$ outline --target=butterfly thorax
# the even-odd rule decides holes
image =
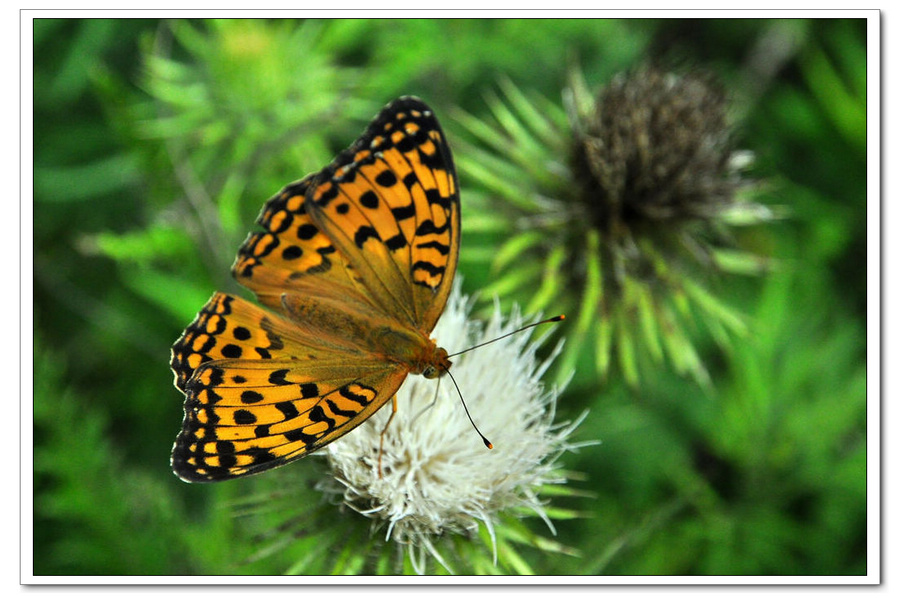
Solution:
[[[407,367],[412,374],[420,374],[427,378],[438,378],[445,374],[452,364],[445,349],[440,347],[421,330],[400,330],[392,328],[386,328],[374,331],[371,338],[374,347],[381,350],[385,357]]]

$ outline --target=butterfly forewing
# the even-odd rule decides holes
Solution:
[[[416,98],[404,97],[388,105],[355,143],[321,171],[286,187],[265,204],[258,220],[264,231],[248,235],[231,270],[238,281],[253,291],[269,311],[230,295],[216,293],[173,346],[171,363],[177,387],[185,392],[185,418],[172,453],[172,468],[185,481],[216,481],[255,473],[292,461],[335,440],[364,421],[396,393],[411,368],[403,356],[420,357],[435,346],[427,337],[446,304],[457,263],[460,227],[458,188],[451,155],[441,130],[429,107]],[[404,353],[393,359],[385,342],[395,342]]]
[[[432,329],[446,302],[456,267],[459,241],[459,197],[453,161],[442,131],[431,110],[418,99],[403,98],[390,105],[379,114],[362,137],[323,171],[309,191],[307,211],[340,250],[360,276],[378,305],[393,313],[398,320],[407,321],[427,331]]]
[[[306,211],[305,201],[310,182],[316,178],[314,174],[286,187],[266,203],[257,221],[266,231],[250,234],[241,247],[231,271],[238,282],[253,290],[260,302],[269,307],[280,311],[282,294],[287,290],[301,291],[306,288],[327,286],[328,289],[359,294],[362,290],[344,256],[338,252],[331,240],[315,225]]]

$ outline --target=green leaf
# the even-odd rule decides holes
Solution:
[[[485,293],[489,295],[496,295],[502,299],[510,294],[514,291],[521,288],[528,283],[534,282],[540,276],[540,266],[533,263],[524,263],[508,270],[498,279],[494,281],[486,288]]]
[[[776,260],[751,253],[737,250],[729,249],[716,248],[712,250],[713,261],[718,268],[725,272],[736,274],[751,276],[757,276],[778,265]]]
[[[561,134],[558,123],[565,123],[565,115],[555,103],[543,102],[540,110],[507,76],[499,80],[500,86],[511,104],[522,118],[523,122],[534,132],[543,144],[549,146],[551,150],[558,152],[566,150],[560,144],[569,138]],[[551,120],[548,115],[548,111],[553,111],[557,120]]]
[[[586,234],[585,268],[586,267],[585,284],[582,290],[582,298],[575,327],[575,333],[586,333],[591,325],[598,317],[598,310],[603,293],[600,258],[600,235],[596,229],[591,229]]]
[[[120,191],[138,182],[138,165],[134,155],[122,153],[82,165],[61,167],[35,167],[34,178],[34,190],[35,200],[40,203],[67,203],[91,201],[99,197]]]
[[[492,264],[492,269],[496,272],[501,272],[511,263],[516,260],[522,260],[522,256],[526,254],[529,249],[541,244],[546,240],[546,234],[539,230],[526,230],[510,237],[497,249]]]
[[[149,267],[140,270],[124,271],[123,277],[129,288],[142,297],[146,299],[186,324],[206,302],[213,292],[209,286]]]
[[[656,312],[655,302],[652,294],[647,287],[634,284],[629,287],[633,287],[636,304],[636,308],[643,338],[653,360],[660,363],[663,359],[663,350],[660,341],[660,337]],[[631,283],[630,278],[626,283]]]
[[[88,238],[86,244],[96,248],[99,252],[118,262],[136,262],[144,264],[149,261],[166,258],[182,259],[191,255],[194,251],[193,243],[185,231],[168,225],[154,225],[142,231],[133,231],[120,234],[109,232],[99,233]]]
[[[630,386],[635,387],[639,384],[639,380],[634,342],[631,333],[631,321],[629,321],[622,311],[618,311],[615,316],[615,324],[616,346],[618,354],[619,365],[622,370],[623,377]]]
[[[745,321],[739,314],[691,279],[684,279],[681,284],[689,298],[707,314],[741,337],[745,337],[747,333],[747,327]]]
[[[526,314],[531,314],[540,312],[550,306],[554,298],[558,297],[561,286],[560,271],[567,256],[567,250],[561,246],[555,246],[545,260],[543,273],[540,285],[536,293],[534,294],[526,307]]]
[[[820,48],[813,46],[808,51],[803,70],[807,83],[813,90],[819,102],[841,134],[861,153],[865,153],[867,132],[866,127],[866,111],[865,94],[856,99],[834,67]],[[864,71],[865,63],[861,63],[857,68]]]
[[[529,196],[522,191],[517,184],[511,183],[509,179],[500,177],[483,162],[476,161],[461,157],[457,161],[460,172],[469,178],[474,180],[482,185],[491,193],[515,205],[534,206],[529,200]],[[486,160],[487,164],[493,160]]]
[[[612,337],[615,325],[609,317],[600,316],[598,322],[595,327],[595,364],[598,374],[604,377],[607,375],[611,361]]]

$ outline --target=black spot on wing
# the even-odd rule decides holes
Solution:
[[[405,237],[402,232],[398,232],[398,234],[386,240],[385,243],[390,251],[396,251],[403,248],[407,246],[407,241]]]
[[[429,241],[429,242],[417,244],[415,248],[422,249],[433,249],[437,250],[440,254],[445,256],[449,254],[450,250],[449,246],[440,243],[436,241]]]
[[[427,272],[433,276],[441,275],[446,271],[444,266],[439,267],[429,262],[425,261],[418,261],[412,265],[412,270],[423,270]]]
[[[379,204],[379,197],[374,191],[368,190],[359,197],[360,204],[369,209],[376,209]]]
[[[275,404],[276,409],[278,409],[283,415],[285,420],[292,419],[296,417],[300,414],[297,408],[293,403],[289,402],[281,402]]]
[[[358,412],[350,410],[344,410],[342,409],[330,399],[325,398],[325,401],[331,413],[338,416],[342,416],[350,418],[357,416]]]
[[[370,238],[381,241],[380,237],[377,231],[372,226],[365,225],[358,228],[354,236],[355,244],[361,249],[362,249],[366,241]]]
[[[327,415],[322,408],[323,407],[317,405],[310,410],[309,419],[314,422],[323,422],[327,424],[327,430],[330,431],[334,429],[336,424],[335,420]]]
[[[271,372],[268,378],[268,382],[273,385],[283,386],[292,384],[286,380],[286,376],[290,369],[281,369]]]
[[[240,358],[242,354],[242,350],[240,346],[233,344],[227,344],[221,348],[221,352],[222,356],[226,358]]]
[[[375,181],[379,186],[386,187],[391,187],[397,184],[398,181],[396,175],[392,171],[386,170],[380,173],[376,176]]]
[[[349,384],[344,386],[339,389],[339,393],[344,397],[363,406],[368,405],[371,400],[376,396],[377,392],[375,390],[357,383],[355,384]],[[356,385],[365,391],[371,394],[371,398],[361,394],[354,393],[349,386]]]
[[[249,411],[244,409],[240,409],[234,412],[234,422],[240,425],[251,424],[258,422],[257,421],[256,415]]]
[[[241,399],[242,403],[247,404],[253,404],[258,403],[263,400],[263,396],[259,393],[255,391],[251,390],[246,390],[241,393]]]
[[[297,232],[297,237],[302,240],[309,240],[316,236],[318,232],[318,228],[314,225],[310,223],[304,223],[298,227]]]
[[[416,231],[416,236],[422,236],[432,234],[442,234],[448,230],[450,226],[450,222],[449,221],[441,227],[436,227],[432,220],[424,220],[418,227]]]
[[[416,214],[415,204],[411,203],[405,206],[392,207],[391,211],[394,217],[398,221],[400,221],[414,217]]]

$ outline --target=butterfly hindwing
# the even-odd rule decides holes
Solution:
[[[307,361],[300,370],[295,363],[284,360],[250,361],[225,361],[210,362],[197,371],[188,383],[184,423],[173,450],[172,465],[177,475],[185,481],[219,481],[259,472],[290,462],[320,448],[359,425],[391,398],[407,375],[379,367],[336,365],[331,361]]]
[[[282,360],[269,361],[219,361],[207,364],[196,372],[188,386],[184,424],[175,444],[172,462],[174,471],[185,481],[208,481],[228,479],[273,468],[317,450],[360,424],[392,397],[406,375],[393,373],[382,367],[381,372],[366,372],[368,367],[351,367],[330,363],[307,362],[300,371],[294,363]]]
[[[267,359],[279,354],[284,347],[284,342],[277,332],[289,332],[290,326],[282,317],[269,314],[239,298],[221,293],[215,293],[172,347],[171,367],[175,375],[175,386],[185,393],[188,380],[201,365],[215,360],[228,359]],[[302,358],[303,354],[297,349],[296,354]]]
[[[187,481],[210,481],[227,479],[268,469],[310,453],[356,427],[392,397],[406,376],[406,371],[359,352],[331,347],[327,341],[318,349],[303,343],[302,334],[290,331],[283,318],[232,296],[216,293],[173,348],[172,364],[178,387],[186,393],[184,421],[172,453],[172,466],[178,476]]]

